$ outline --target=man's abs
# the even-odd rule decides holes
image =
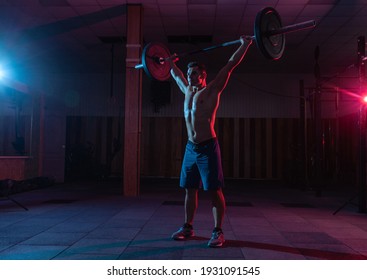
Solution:
[[[211,126],[210,122],[208,120],[204,121],[190,120],[186,119],[186,124],[188,136],[188,138],[191,142],[196,143],[200,143],[212,138],[216,137],[215,131],[214,130]]]

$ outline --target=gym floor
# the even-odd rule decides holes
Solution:
[[[11,201],[1,198],[0,203],[0,260],[118,260],[122,259],[201,260],[219,259],[280,260],[346,260],[367,259],[367,214],[358,212],[358,207],[352,203],[343,204],[353,195],[340,190],[327,189],[322,192],[321,196],[309,189],[294,188],[277,183],[258,181],[227,181],[225,192],[227,207],[223,230],[225,234],[226,242],[222,248],[208,248],[207,245],[213,226],[210,202],[204,192],[199,192],[199,206],[194,225],[196,237],[185,241],[172,241],[169,236],[183,224],[183,191],[177,187],[177,180],[163,180],[141,179],[141,194],[137,197],[125,197],[121,195],[121,182],[103,182],[62,184],[13,195],[14,199],[30,210],[26,211]]]

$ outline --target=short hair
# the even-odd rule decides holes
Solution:
[[[204,64],[196,62],[197,61],[191,61],[193,62],[189,62],[187,67],[190,68],[194,67],[198,67],[199,70],[203,73],[203,72],[206,73],[206,66]]]

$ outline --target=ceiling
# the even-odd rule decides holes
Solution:
[[[152,41],[166,44],[171,52],[181,53],[239,39],[240,34],[253,35],[254,19],[260,10],[268,6],[274,7],[280,14],[283,26],[314,19],[317,24],[315,28],[287,34],[284,56],[279,61],[268,61],[254,45],[245,60],[235,71],[261,73],[287,72],[294,73],[313,73],[315,62],[315,49],[318,45],[320,50],[319,61],[322,75],[331,76],[348,71],[357,61],[357,37],[367,35],[367,0],[142,0],[0,0],[0,65],[15,76],[40,71],[51,73],[96,73],[123,72],[125,66],[126,4],[141,4],[144,10],[143,32],[145,44]],[[234,50],[235,45],[196,55],[192,58],[182,57],[180,63],[185,63],[190,59],[200,59],[214,70],[224,63]]]

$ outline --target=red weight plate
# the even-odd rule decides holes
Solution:
[[[160,43],[149,43],[144,47],[142,54],[142,62],[144,70],[149,77],[156,80],[160,81],[164,81],[170,79],[170,65],[164,59],[171,56],[169,51],[167,47]]]

